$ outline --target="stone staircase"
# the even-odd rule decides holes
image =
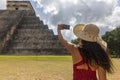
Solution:
[[[5,48],[4,48],[3,52],[7,54],[12,54],[14,53],[16,55],[47,55],[45,54],[50,55],[48,54],[57,55],[63,55],[63,54],[67,55],[68,53],[67,51],[61,44],[57,39],[52,30],[48,29],[48,26],[46,25],[44,25],[43,21],[39,20],[39,18],[32,14],[33,15],[24,15],[24,16],[20,22],[18,26],[11,39]]]
[[[16,29],[18,24],[22,18],[23,14],[22,11],[14,11],[2,10],[4,11],[0,11],[1,12],[0,15],[0,23],[1,21],[0,26],[0,52],[2,52],[11,38],[14,33],[14,32]]]

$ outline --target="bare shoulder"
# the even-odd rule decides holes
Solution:
[[[79,49],[77,45],[71,45],[75,48],[71,49],[71,53],[73,62],[73,64],[75,64],[81,61],[82,60],[81,51],[80,53]]]
[[[78,48],[78,45],[76,45],[70,42],[67,42],[65,46],[67,49],[71,54],[73,62],[73,64],[80,62],[82,59],[81,53]]]
[[[77,49],[77,46],[74,44],[70,42],[67,42],[67,46],[68,50],[72,53]]]

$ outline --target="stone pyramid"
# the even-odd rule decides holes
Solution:
[[[36,17],[35,11],[34,10],[30,2],[28,1],[7,1],[7,10],[0,10],[0,48],[1,54],[6,54],[23,55],[44,55],[48,54],[57,55],[61,55],[65,54],[65,55],[69,54],[68,52],[61,44],[58,40],[57,37],[57,35],[54,35],[53,31],[50,29],[49,30],[47,25],[44,25],[43,21],[38,18],[40,17]]]

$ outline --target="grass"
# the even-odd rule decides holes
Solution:
[[[2,55],[1,57],[0,55],[0,80],[72,80],[72,63],[71,56],[6,56]],[[120,80],[120,64],[119,59],[114,59],[116,58],[112,59],[115,66],[115,68],[114,66],[115,72],[111,75],[106,75],[108,76],[108,80]]]
[[[120,80],[120,59],[118,58],[114,58],[112,59],[113,63],[114,67],[113,66],[114,72],[112,74],[108,74],[108,80]]]
[[[4,56],[0,56],[0,80],[68,80],[72,79],[72,69],[71,56],[6,56],[2,55]]]
[[[39,56],[6,56],[2,55],[4,56],[0,56],[0,60],[39,60],[37,61],[44,60],[71,60],[71,56],[43,56],[45,55]]]

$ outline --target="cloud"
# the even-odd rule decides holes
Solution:
[[[77,21],[76,23],[85,23],[94,22],[104,18],[105,17],[109,15],[111,15],[112,11],[114,7],[114,4],[110,3],[112,4],[102,1],[90,0],[89,2],[86,0],[82,1],[84,0],[76,0],[77,3],[75,4],[76,3],[72,0],[56,0],[58,1],[54,0],[45,0],[41,1],[42,6],[43,4],[44,11],[43,13],[50,15],[51,15],[49,19],[52,24],[58,24],[58,22],[63,22],[68,23],[71,18],[71,17],[75,17]],[[54,13],[54,12],[56,12],[55,16]],[[94,2],[94,6],[93,4]]]
[[[109,31],[113,29],[117,26],[120,25],[119,21],[120,21],[119,17],[120,15],[120,8],[118,0],[87,0],[37,0],[33,2],[35,2],[38,3],[39,9],[43,9],[42,10],[40,13],[37,8],[36,11],[38,11],[39,15],[42,16],[42,19],[45,20],[44,22],[49,25],[49,28],[53,29],[55,34],[57,34],[56,28],[59,23],[61,23],[70,24],[72,28],[70,29],[71,33],[67,31],[63,32],[65,37],[66,36],[68,39],[70,39],[70,37],[73,36],[72,38],[74,38],[74,36],[72,33],[73,26],[74,26],[79,23],[94,23],[100,27],[101,31],[101,35],[105,33],[107,31]],[[68,35],[72,35],[71,36],[68,37]],[[50,26],[51,25],[53,26]]]
[[[43,20],[45,24],[47,24],[51,30],[52,28],[55,34],[57,34],[57,25],[60,23],[68,24],[72,26],[71,27],[70,31],[67,30],[62,32],[67,40],[71,40],[71,39],[75,38],[74,34],[72,33],[73,27],[74,26],[79,23],[85,23],[83,24],[91,23],[95,23],[100,28],[101,32],[100,34],[102,35],[107,31],[109,31],[115,28],[120,25],[119,20],[120,22],[120,17],[119,19],[120,13],[120,1],[118,0],[85,0],[30,0],[36,12],[36,15],[40,17],[40,20]],[[3,8],[3,5],[5,5],[5,0],[2,0],[0,4],[0,8]]]
[[[114,29],[118,26],[120,25],[120,7],[115,7],[113,11],[112,15],[109,16],[105,18],[105,19],[107,23],[107,25],[111,25],[113,27],[109,27],[110,29]]]
[[[6,0],[1,0],[0,3],[0,9],[4,10],[5,8],[6,10]]]

